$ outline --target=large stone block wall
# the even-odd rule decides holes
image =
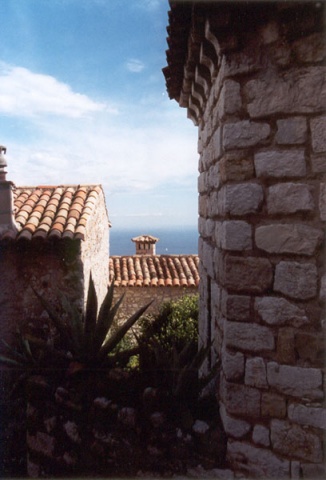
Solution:
[[[326,72],[325,68],[326,48],[323,23],[324,14],[321,4],[290,5],[284,3],[268,7],[263,15],[239,29],[237,22],[241,23],[241,11],[234,17],[225,8],[219,16],[208,15],[187,113],[199,126],[199,253],[201,261],[200,320],[201,337],[215,340],[215,349],[223,360],[218,391],[224,428],[228,437],[227,458],[233,469],[251,477],[264,478],[320,478],[324,471],[324,435],[326,427],[324,354],[325,324],[323,305],[325,298],[325,252],[323,246],[326,215],[326,134]],[[216,52],[208,59],[204,51],[212,51]],[[211,86],[207,78],[207,65],[210,69]]]

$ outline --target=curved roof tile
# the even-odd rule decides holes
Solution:
[[[134,255],[132,256],[111,256],[109,260],[109,281],[114,281],[115,286],[130,287],[144,287],[169,286],[196,287],[199,283],[199,257],[196,255]]]
[[[102,188],[100,185],[67,185],[57,186],[17,187],[13,187],[14,207],[14,213],[15,219],[18,229],[18,233],[13,234],[5,232],[0,236],[0,240],[12,241],[15,240],[31,240],[38,238],[79,239],[83,240],[85,238],[87,222],[94,211]]]

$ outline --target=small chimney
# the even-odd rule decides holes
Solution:
[[[156,253],[156,244],[159,239],[155,237],[148,235],[140,235],[142,236],[135,237],[131,239],[136,245],[136,255],[155,255]]]
[[[4,154],[6,153],[6,147],[0,145],[0,230],[2,233],[8,230],[12,230],[17,231],[17,228],[14,216],[13,189],[13,182],[6,180],[6,176],[7,172],[6,170],[7,164]]]

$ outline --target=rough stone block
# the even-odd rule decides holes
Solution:
[[[324,236],[323,231],[303,224],[274,224],[257,227],[255,234],[255,239],[257,247],[269,253],[281,254],[286,253],[305,255],[313,255],[317,248],[321,243]]]
[[[254,174],[254,167],[253,160],[250,154],[245,151],[235,151],[224,154],[220,161],[220,173],[222,182],[231,181],[240,181],[247,180],[253,178]]]
[[[319,62],[325,59],[326,57],[325,36],[321,33],[316,33],[296,41],[293,43],[292,47],[297,59],[301,62],[311,63],[315,62]]]
[[[209,196],[207,202],[207,215],[212,218],[220,214],[222,210],[222,206],[220,200],[220,198],[218,192],[214,191],[209,194]]]
[[[322,383],[322,374],[320,369],[312,368],[306,368],[284,365],[280,365],[275,362],[269,362],[267,365],[267,380],[269,385],[273,387],[281,393],[295,397],[304,398],[308,400],[319,400],[323,398]]]
[[[240,111],[242,105],[242,101],[240,93],[240,85],[238,82],[228,79],[227,78],[224,82],[216,109],[219,119],[223,119],[227,115],[231,115],[236,113]]]
[[[289,327],[279,328],[277,339],[277,350],[276,359],[278,363],[283,364],[294,365],[296,360],[294,344],[294,329]]]
[[[255,444],[262,446],[268,447],[270,444],[270,432],[268,428],[262,425],[255,425],[254,429],[253,430],[252,438]]]
[[[254,159],[254,163],[257,177],[275,178],[294,177],[302,177],[306,175],[306,162],[303,148],[294,150],[289,150],[279,151],[277,150],[260,152],[255,154]]]
[[[243,321],[249,321],[250,317],[250,297],[243,295],[234,295],[228,294],[224,289],[222,292],[221,309],[224,315],[228,320]]]
[[[288,408],[288,416],[291,421],[302,425],[306,425],[321,429],[326,430],[326,409],[321,407],[316,407],[306,406],[301,404],[291,403]]]
[[[229,322],[225,322],[225,338],[226,346],[235,348],[243,351],[258,352],[274,350],[275,343],[272,331],[267,327],[249,323]]]
[[[245,376],[245,384],[251,386],[258,388],[267,388],[268,386],[267,382],[266,367],[264,360],[260,357],[254,357],[246,361]]]
[[[225,287],[239,292],[262,293],[271,288],[273,279],[273,271],[272,266],[269,260],[264,258],[248,257],[239,257],[227,255],[219,272],[221,281]]]
[[[262,321],[270,325],[290,325],[296,327],[301,327],[301,326],[309,323],[309,320],[304,309],[294,304],[283,298],[275,297],[256,297],[254,307],[258,313]]]
[[[315,265],[311,263],[303,263],[282,261],[276,265],[274,285],[274,290],[290,297],[290,298],[307,300],[313,298],[317,295],[317,269]]]
[[[290,470],[290,462],[287,460],[281,459],[268,449],[255,447],[247,443],[243,442],[229,440],[227,448],[227,460],[238,470],[243,471],[246,475],[246,477],[254,478],[267,479],[274,478],[278,479],[285,478],[289,478]]]
[[[322,462],[323,456],[321,442],[318,436],[296,425],[292,425],[285,421],[275,419],[271,421],[271,438],[273,449],[274,451],[287,456],[296,458],[310,462],[317,463]]]
[[[277,121],[277,131],[275,139],[278,144],[288,144],[290,145],[301,144],[305,142],[307,137],[307,123],[305,117],[293,117],[286,119],[281,119]]]
[[[276,185],[275,185],[268,188],[267,201],[267,209],[269,214],[291,214],[299,212],[310,212],[314,211],[315,206],[312,193],[313,189],[309,185],[293,183],[281,183]]]
[[[263,44],[268,45],[272,43],[276,42],[279,37],[279,26],[276,22],[272,21],[262,26],[259,30],[259,34]]]
[[[269,124],[265,123],[252,122],[249,120],[244,120],[234,123],[228,123],[224,125],[223,130],[223,149],[228,150],[239,148],[243,148],[252,147],[257,145],[265,141],[269,137],[271,130]]]
[[[320,186],[319,202],[320,218],[322,221],[326,221],[326,183],[321,183]]]
[[[221,155],[222,151],[221,131],[221,127],[217,128],[212,137],[211,142],[212,152],[212,156],[211,154],[212,161],[217,161]]]
[[[222,187],[219,193],[219,203],[221,206],[221,212],[219,213],[239,216],[246,215],[251,213],[255,213],[259,211],[264,197],[262,187],[255,183],[243,183],[245,184],[227,185]]]
[[[55,438],[43,432],[36,432],[35,436],[30,435],[27,431],[27,445],[30,450],[51,458],[53,455],[55,447]]]
[[[321,112],[326,104],[326,79],[324,67],[320,66],[309,66],[309,67],[292,69],[277,77],[270,74],[269,69],[266,73],[264,77],[253,79],[248,81],[244,88],[244,92],[248,106],[248,112],[251,118],[265,117],[279,113],[284,114],[301,114]]]
[[[207,195],[199,195],[198,203],[199,215],[206,218],[208,215],[207,216],[208,210],[208,199]]]
[[[222,401],[227,407],[228,413],[240,416],[250,417],[259,418],[261,409],[260,407],[261,395],[259,390],[240,384],[230,383],[223,379],[222,378],[220,389],[220,396]]]
[[[326,152],[326,136],[325,132],[326,128],[326,116],[319,116],[321,117],[316,117],[310,120],[310,124],[312,140],[312,145],[314,153],[319,153]]]
[[[278,394],[268,392],[262,393],[261,412],[263,417],[280,418],[284,418],[286,415],[286,401],[284,397]]]
[[[321,480],[325,478],[326,476],[326,467],[324,462],[319,464],[305,463],[301,463],[302,477],[303,479],[312,480]]]
[[[207,173],[205,172],[201,172],[198,178],[198,191],[199,193],[203,193],[207,192]]]
[[[252,249],[252,241],[251,226],[247,222],[234,220],[232,221],[226,221],[222,223],[220,231],[220,236],[219,240],[218,245],[219,246],[226,250],[240,251]]]
[[[234,418],[228,415],[224,405],[221,402],[220,407],[220,414],[224,429],[227,435],[238,439],[242,438],[251,430],[251,426],[248,422]]]
[[[311,155],[311,159],[312,169],[313,173],[325,173],[326,171],[326,154],[313,154]]]
[[[222,355],[222,366],[225,376],[227,380],[234,381],[238,380],[242,378],[244,374],[244,354],[240,352],[237,352],[234,354],[229,353],[225,348]]]
[[[325,364],[325,344],[326,346],[325,337],[325,331],[315,333],[313,332],[297,331],[295,337],[295,349],[299,358],[310,362],[313,366],[317,366],[322,368]]]
[[[212,260],[214,259],[214,247],[211,245],[206,241],[204,241],[203,246],[203,251],[201,260],[210,277],[214,279],[214,265]]]
[[[219,166],[219,162],[217,162],[217,163],[211,166],[210,167],[206,178],[207,180],[207,189],[210,190],[219,188],[220,182]]]

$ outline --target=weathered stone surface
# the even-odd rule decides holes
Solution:
[[[246,361],[245,376],[245,384],[251,386],[259,388],[267,388],[268,384],[267,383],[266,366],[262,357],[254,357]]]
[[[227,185],[221,188],[218,200],[221,207],[221,214],[228,214],[239,216],[246,215],[252,213],[258,212],[263,201],[264,196],[262,187],[255,183],[243,183],[245,184]]]
[[[254,429],[253,430],[252,438],[255,444],[262,446],[268,447],[270,444],[270,433],[268,428],[262,425],[255,425]]]
[[[276,265],[275,273],[274,288],[275,291],[280,292],[292,298],[306,300],[315,297],[317,294],[317,270],[315,265],[311,263],[303,263],[282,261]]]
[[[238,148],[244,148],[251,147],[257,145],[268,138],[271,130],[269,124],[263,123],[252,122],[249,120],[245,120],[234,123],[228,123],[224,125],[223,130],[223,149],[228,150]]]
[[[222,355],[222,366],[226,379],[232,381],[238,380],[242,378],[244,374],[244,354],[240,352],[237,352],[234,354],[229,353],[225,348]]]
[[[240,85],[238,82],[228,79],[227,78],[224,82],[216,109],[219,118],[222,119],[227,115],[236,113],[240,111],[242,105],[242,101],[240,93]]]
[[[322,368],[325,364],[325,350],[326,340],[325,335],[326,333],[324,329],[322,332],[310,332],[300,331],[296,332],[295,339],[295,349],[300,359],[304,359],[305,361],[309,361],[313,366],[317,366]]]
[[[244,385],[227,382],[223,377],[220,387],[220,396],[223,403],[227,406],[227,410],[229,414],[234,414],[239,416],[254,417],[260,417],[260,405],[261,395],[259,390]]]
[[[48,457],[52,457],[54,452],[55,444],[55,438],[43,432],[36,432],[35,436],[30,435],[27,431],[27,445],[30,450],[39,453]]]
[[[309,320],[304,309],[294,304],[283,298],[275,297],[256,297],[254,307],[263,321],[264,322],[270,325],[290,325],[295,327],[299,327],[309,323]]]
[[[312,156],[311,154],[311,159],[312,169],[313,173],[325,173],[326,171],[326,154],[313,154]]]
[[[204,241],[203,244],[202,256],[201,259],[204,266],[211,278],[214,278],[214,264],[212,260],[214,257],[214,247],[211,245],[206,241]]]
[[[251,226],[247,222],[234,220],[232,221],[226,221],[222,223],[221,228],[219,233],[220,235],[218,243],[218,246],[220,246],[224,249],[229,250],[239,251],[248,250],[252,249],[252,239]]]
[[[310,463],[304,464],[306,463],[301,463],[302,475],[304,479],[311,480],[309,479],[317,480],[321,480],[325,478],[326,476],[326,468],[325,463],[315,464]]]
[[[210,143],[212,152],[211,157],[212,162],[218,160],[222,153],[222,146],[221,133],[221,129],[219,126],[214,133],[213,135]]]
[[[240,350],[253,352],[270,351],[274,350],[275,343],[273,333],[269,328],[255,324],[234,322],[225,322],[225,338],[226,346],[236,348]]]
[[[318,400],[323,398],[322,383],[322,375],[321,370],[314,368],[303,368],[294,366],[280,365],[275,362],[269,362],[267,365],[267,378],[268,384],[280,392],[289,395],[310,400]]]
[[[207,173],[205,172],[203,172],[199,174],[197,185],[198,183],[198,191],[199,193],[203,193],[207,192]]]
[[[321,61],[326,58],[325,38],[322,33],[315,33],[307,37],[305,37],[293,43],[292,47],[297,58],[301,62],[305,62],[309,63]]]
[[[220,414],[224,429],[226,434],[238,439],[242,438],[251,430],[251,426],[248,422],[234,418],[228,415],[224,405],[221,402],[220,407]]]
[[[303,177],[306,173],[306,163],[303,149],[298,149],[294,150],[274,151],[265,151],[254,154],[254,163],[257,177],[269,177],[273,178],[296,177]]]
[[[279,328],[277,339],[277,347],[276,352],[277,350],[276,358],[277,362],[281,364],[294,365],[296,360],[294,344],[294,329],[290,327]]]
[[[326,430],[326,409],[319,407],[314,407],[306,406],[301,404],[291,403],[288,408],[288,416],[291,421],[298,423],[302,425],[307,425],[318,428]]]
[[[208,199],[207,195],[199,195],[198,202],[198,211],[200,216],[206,218],[208,215]]]
[[[270,253],[280,254],[287,253],[306,255],[312,255],[320,244],[324,236],[322,231],[307,225],[297,224],[273,224],[256,228],[255,239],[257,247]]]
[[[262,293],[272,286],[273,276],[272,266],[269,260],[264,258],[248,257],[238,257],[227,255],[224,261],[223,268],[220,269],[220,278],[225,287],[240,292]]]
[[[269,214],[291,214],[299,212],[309,212],[313,211],[315,207],[312,192],[313,191],[311,187],[305,184],[287,183],[282,183],[275,185],[268,188],[267,203],[267,209]]]
[[[243,321],[249,321],[250,317],[250,297],[243,295],[234,295],[228,294],[224,289],[222,292],[221,308],[224,315],[228,320]]]
[[[286,401],[284,397],[278,394],[274,393],[267,392],[263,392],[262,397],[261,408],[263,417],[280,418],[284,418],[286,415]]]
[[[292,145],[305,143],[307,135],[307,123],[305,117],[293,117],[286,119],[281,119],[277,121],[277,125],[276,142],[279,144],[287,144]]]
[[[253,178],[254,174],[254,166],[252,157],[245,151],[235,151],[224,154],[220,161],[220,173],[222,182],[231,181],[240,181],[247,180]]]
[[[277,23],[272,21],[268,23],[259,28],[259,34],[263,44],[268,45],[272,43],[276,42],[279,37],[279,27]]]
[[[264,117],[278,113],[287,114],[315,113],[322,111],[326,102],[326,81],[325,68],[321,66],[313,66],[299,69],[292,69],[277,77],[272,75],[267,71],[265,77],[249,80],[245,86],[244,91],[248,104],[248,112],[251,118],[255,118]]]
[[[326,301],[326,274],[324,274],[321,279],[321,284],[320,288],[319,299],[324,302]]]
[[[211,166],[210,167],[208,171],[207,177],[207,187],[208,191],[212,190],[213,188],[217,189],[219,187],[220,183],[219,165],[219,161],[217,163]]]
[[[321,442],[318,436],[296,425],[292,425],[285,421],[275,419],[271,421],[271,438],[273,449],[278,453],[310,462],[317,463],[321,462],[323,457],[321,445]]]
[[[325,135],[326,127],[326,116],[319,116],[321,117],[316,117],[310,120],[310,124],[312,139],[312,145],[314,153],[320,153],[326,151],[326,133]]]
[[[238,470],[242,471],[251,478],[274,478],[278,479],[285,478],[289,478],[290,470],[290,462],[279,458],[273,453],[271,451],[264,448],[258,448],[244,442],[235,441],[229,440],[227,450],[227,460]]]
[[[322,221],[326,221],[326,183],[321,183],[320,186],[319,202],[320,218]]]

